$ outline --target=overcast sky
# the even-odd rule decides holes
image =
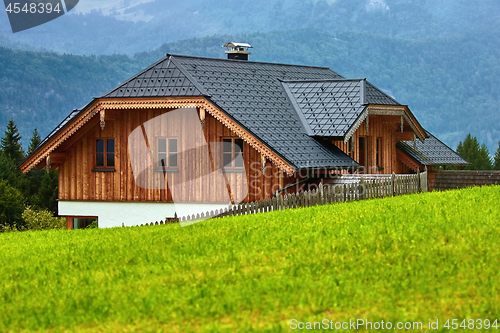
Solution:
[[[152,2],[155,0],[105,0],[106,1],[98,0],[80,0],[78,4],[75,8],[77,13],[85,13],[89,12],[94,9],[97,10],[101,9],[103,13],[108,14],[113,8],[117,8],[119,10],[123,10],[127,8],[132,7],[141,3]]]

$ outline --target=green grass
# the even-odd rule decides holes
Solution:
[[[426,325],[430,319],[443,321],[448,318],[500,319],[500,186],[389,198],[206,221],[185,228],[177,225],[73,231],[49,231],[0,234],[0,331],[78,331],[97,332],[282,331],[290,331],[290,320],[307,321],[362,319],[392,321],[421,321]]]

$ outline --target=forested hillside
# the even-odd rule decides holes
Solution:
[[[483,31],[452,37],[438,37],[419,40],[349,32],[331,34],[318,30],[302,29],[286,32],[253,33],[234,35],[223,35],[187,40],[166,44],[154,51],[140,53],[132,57],[120,55],[91,57],[17,51],[0,48],[0,126],[4,128],[9,118],[13,118],[19,126],[25,146],[33,128],[37,127],[43,137],[73,109],[82,106],[148,65],[163,57],[167,53],[225,58],[224,49],[220,46],[229,40],[250,42],[254,47],[249,60],[327,66],[349,78],[366,78],[398,100],[401,104],[408,104],[423,126],[454,148],[470,132],[494,152],[500,139],[500,114],[498,110],[500,93],[497,88],[500,72],[500,35],[490,31]]]
[[[38,128],[42,137],[46,135],[72,110],[88,103],[92,98],[100,95],[140,69],[138,62],[126,56],[78,56],[15,50],[0,47],[0,127],[4,129],[10,118],[15,120],[19,127],[19,131],[23,138],[22,144],[26,148],[34,128]]]
[[[389,37],[420,39],[462,35],[480,30],[498,30],[500,25],[500,2],[496,0],[467,1],[463,0],[251,0],[234,1],[230,0],[158,0],[154,1],[134,0],[114,0],[112,8],[107,1],[83,0],[72,12],[46,24],[17,34],[9,34],[10,29],[6,13],[0,10],[0,33],[12,40],[45,49],[74,54],[125,54],[132,55],[138,52],[154,50],[163,44],[185,39],[220,34],[238,34],[252,32],[288,31],[299,29],[317,29],[333,33],[345,32],[368,33]],[[90,7],[96,9],[83,15],[77,12]],[[295,42],[291,39],[288,44]]]

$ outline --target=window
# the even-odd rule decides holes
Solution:
[[[177,146],[178,142],[177,138],[157,138],[157,158],[158,162],[157,169],[170,168],[178,168],[178,150]]]
[[[96,157],[95,164],[96,168],[113,168],[114,170],[115,164],[115,154],[114,139],[96,139],[96,152],[95,159]]]
[[[223,140],[223,165],[225,169],[230,168],[244,168],[243,157],[243,139],[228,138]]]
[[[376,140],[376,166],[379,168],[381,168],[383,163],[382,156],[383,158],[382,151],[383,151],[382,144],[382,138],[380,137],[379,136]]]
[[[365,170],[367,170],[367,137],[365,136],[360,136],[358,140],[359,156],[359,160],[358,162],[360,165],[365,167]]]

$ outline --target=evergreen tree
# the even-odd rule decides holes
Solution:
[[[26,173],[26,182],[24,190],[28,206],[39,206],[39,192],[41,187],[41,183],[45,173],[43,170],[39,170],[35,168]],[[40,135],[35,127],[28,149],[28,156],[32,153],[41,141]]]
[[[470,133],[469,133],[464,141],[459,143],[457,149],[457,153],[459,154],[470,163],[466,168],[466,170],[492,170],[492,163],[488,150],[484,143],[480,146],[478,141],[476,137],[472,137]]]
[[[49,211],[56,216],[58,213],[57,207],[58,191],[58,170],[49,169],[49,172],[44,172],[39,191],[37,197],[36,201],[36,205],[41,208]]]
[[[10,158],[1,150],[0,151],[0,181],[4,180],[6,181],[12,186],[16,187],[18,184],[19,176],[19,172],[17,172],[16,167],[16,166]]]
[[[10,185],[5,180],[0,182],[0,226],[8,226],[6,227],[21,229],[24,225],[24,221],[22,217],[22,214],[24,210],[24,200],[22,194],[18,190],[14,188]]]
[[[5,155],[11,159],[16,165],[22,161],[24,157],[24,152],[21,145],[21,137],[19,133],[17,127],[12,119],[10,119],[5,132],[5,136],[1,140],[1,148]]]
[[[493,169],[496,170],[500,170],[500,143],[499,141],[499,146],[496,153],[494,158],[494,162]]]
[[[28,149],[28,155],[31,155],[35,149],[41,141],[41,138],[37,130],[37,128],[35,128],[33,132],[33,135],[30,142]]]

